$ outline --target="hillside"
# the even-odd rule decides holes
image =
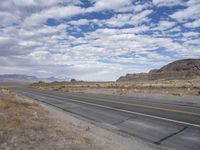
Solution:
[[[39,78],[35,76],[26,75],[20,74],[3,74],[5,75],[0,75],[0,83],[3,84],[8,83],[6,84],[11,83],[31,83],[40,81],[49,82],[58,81],[62,81],[65,79],[59,79],[54,77],[44,78]]]
[[[178,80],[189,79],[193,79],[199,77],[200,77],[200,59],[185,59],[181,60],[178,60],[168,64],[156,70],[156,69],[149,71],[149,73],[128,74],[119,78],[117,81],[132,81],[157,80]]]

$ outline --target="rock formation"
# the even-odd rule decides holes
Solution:
[[[191,79],[195,78],[200,77],[200,59],[185,59],[183,60],[179,60],[166,65],[159,69],[154,69],[149,71],[149,73],[128,74],[119,78],[117,81],[139,81],[158,80],[162,80],[160,79],[167,80],[178,80]]]

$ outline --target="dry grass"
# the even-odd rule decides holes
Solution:
[[[75,125],[71,123],[67,123],[59,119],[51,112],[50,112],[37,103],[28,101],[23,98],[16,95],[4,89],[0,89],[0,149],[7,149],[11,150],[22,149],[31,149],[54,150],[63,150],[67,149],[72,150],[79,150],[100,149],[94,141],[93,138],[83,133],[87,131],[80,129]]]
[[[73,83],[69,82],[62,82],[42,83],[36,83],[31,85],[31,87],[57,90],[68,91],[74,91],[95,90],[112,91],[114,92],[123,94],[124,93],[161,93],[174,95],[178,96],[183,95],[200,95],[200,78],[196,78],[198,79],[184,80],[160,80],[148,81],[128,82],[77,82]]]

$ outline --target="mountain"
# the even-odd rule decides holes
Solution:
[[[39,78],[35,76],[26,75],[20,74],[3,74],[5,75],[0,75],[0,83],[31,83],[41,81],[47,82],[60,81],[64,81],[64,79],[59,79],[54,77],[44,78]]]
[[[152,80],[162,80],[160,79],[167,80],[173,80],[178,79],[176,80],[185,79],[191,79],[195,78],[200,77],[200,59],[184,59],[182,60],[178,60],[168,64],[159,69],[154,69],[149,71],[149,73],[128,74],[119,78],[117,81],[135,81]]]

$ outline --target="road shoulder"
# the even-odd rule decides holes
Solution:
[[[1,99],[0,97],[1,106],[0,104],[1,109],[0,118],[4,125],[1,124],[0,129],[0,149],[7,149],[5,148],[13,149],[17,148],[26,149],[36,148],[41,149],[88,149],[106,149],[129,150],[133,150],[131,149],[140,150],[162,150],[166,149],[166,148],[148,143],[140,139],[132,137],[121,135],[96,126],[88,121],[83,120],[69,113],[63,112],[62,110],[56,109],[50,106],[22,97],[10,92],[5,90],[0,90]]]

